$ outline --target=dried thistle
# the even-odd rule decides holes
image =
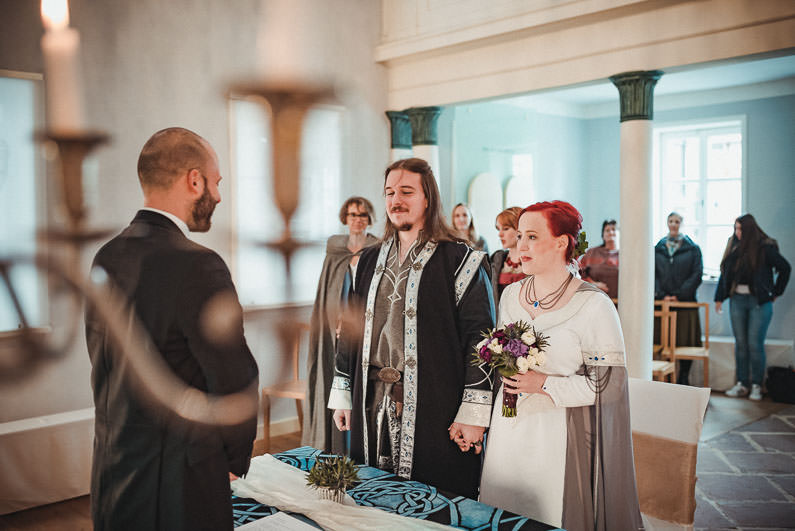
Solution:
[[[353,460],[347,457],[339,456],[333,456],[329,457],[318,457],[314,465],[307,475],[307,485],[313,488],[329,488],[335,490],[346,490],[359,481],[358,470]]]

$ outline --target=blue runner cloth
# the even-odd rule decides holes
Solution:
[[[347,492],[358,505],[375,507],[393,513],[408,517],[423,519],[465,530],[550,530],[555,528],[537,521],[489,506],[465,497],[446,494],[429,485],[415,481],[407,480],[387,471],[367,466],[359,466],[359,477],[361,482]],[[232,495],[234,525],[237,527],[251,521],[276,513],[278,509],[264,505],[254,500]],[[311,447],[302,447],[273,455],[278,459],[303,471],[309,471],[318,456],[329,455]],[[301,515],[294,515],[309,523],[313,523]]]

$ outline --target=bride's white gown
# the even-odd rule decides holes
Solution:
[[[583,376],[575,375],[587,356],[597,352],[624,352],[623,341],[612,301],[603,294],[581,287],[563,308],[540,314],[535,320],[520,304],[518,296],[524,280],[506,287],[500,301],[500,325],[521,320],[530,324],[549,338],[545,364],[537,371],[549,374],[544,389],[552,398],[543,394],[524,394],[517,399],[517,417],[503,418],[501,410],[503,390],[501,385],[496,398],[488,434],[485,459],[481,481],[480,501],[560,527],[563,513],[563,494],[567,439],[566,408],[593,405],[596,396]]]

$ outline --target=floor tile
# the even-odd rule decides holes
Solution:
[[[790,453],[795,453],[795,433],[789,434],[749,434],[749,437],[767,451],[775,450],[776,451]]]
[[[769,480],[776,484],[794,498],[795,498],[795,475],[791,476],[785,476],[771,477]]]
[[[743,473],[766,474],[795,474],[795,459],[788,454],[751,452],[738,452],[726,455],[732,465],[736,467]]]
[[[710,447],[725,452],[735,452],[739,451],[744,452],[756,451],[757,450],[742,434],[730,432],[709,440],[705,444]]]
[[[735,527],[734,523],[718,511],[707,499],[697,496],[696,500],[695,523],[695,527],[710,529],[730,529]]]
[[[789,433],[793,432],[793,427],[785,422],[781,419],[774,416],[765,418],[740,427],[737,431],[744,432],[768,432]]]
[[[712,472],[718,472],[733,473],[738,471],[727,464],[718,451],[707,448],[699,447],[696,473],[698,474]]]
[[[740,527],[768,527],[782,529],[790,529],[795,528],[795,504],[789,503],[759,502],[755,503],[718,503],[720,509]]]
[[[723,474],[699,474],[696,486],[701,495],[715,501],[766,501],[770,500],[787,501],[786,496],[768,482],[766,478],[758,476],[747,476]]]

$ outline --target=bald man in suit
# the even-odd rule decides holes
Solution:
[[[198,390],[212,398],[238,394],[256,405],[258,371],[243,335],[242,313],[228,268],[218,254],[188,239],[189,231],[207,232],[215,206],[220,202],[218,157],[208,142],[188,129],[170,128],[155,133],[145,144],[138,160],[138,174],[146,202],[128,227],[99,250],[93,265],[105,271],[113,290],[126,299],[166,366],[192,395]],[[91,491],[91,511],[95,530],[158,529],[168,530],[233,529],[229,474],[243,475],[248,469],[256,427],[256,406],[232,423],[219,419],[218,424],[189,419],[152,398],[146,377],[136,374],[114,343],[103,320],[91,306],[86,310],[86,336],[92,367],[91,378],[96,411]],[[224,322],[221,333],[211,322],[220,312]]]

